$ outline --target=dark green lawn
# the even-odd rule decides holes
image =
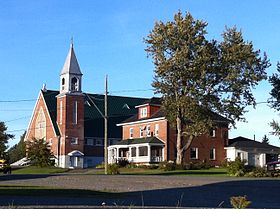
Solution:
[[[120,174],[127,175],[181,175],[202,176],[228,176],[227,173],[226,169],[222,168],[214,168],[199,170],[183,170],[165,171],[158,169],[136,168],[120,168]],[[65,173],[80,174],[91,175],[104,174],[104,169],[82,169],[72,170],[60,168],[52,167],[43,168],[32,166],[28,167],[22,168],[15,170],[13,170],[12,174],[46,174]]]

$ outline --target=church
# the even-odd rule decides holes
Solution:
[[[71,44],[66,60],[60,74],[60,85],[59,90],[49,90],[44,87],[40,90],[27,130],[25,141],[36,139],[43,139],[49,143],[52,152],[56,158],[56,166],[64,168],[82,168],[93,167],[104,161],[104,119],[102,115],[104,115],[104,95],[100,94],[93,94],[82,92],[82,73],[75,54],[73,44]],[[112,96],[108,95],[108,145],[114,145],[122,139],[122,128],[115,125],[138,113],[135,106],[140,105],[146,101],[146,98],[141,98],[117,96]]]

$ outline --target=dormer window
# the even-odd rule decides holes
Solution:
[[[147,107],[143,108],[141,108],[140,111],[140,118],[148,117],[147,116]]]
[[[62,92],[65,88],[65,78],[62,78],[62,83],[61,81],[62,85]]]
[[[78,87],[78,80],[75,76],[73,79],[72,77],[71,84],[71,91],[78,91],[79,90]]]
[[[147,125],[146,129],[146,133],[147,137],[150,137],[151,135],[151,129],[150,125]]]

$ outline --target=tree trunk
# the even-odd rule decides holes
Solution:
[[[176,119],[177,125],[177,146],[176,144],[177,152],[176,163],[177,165],[181,165],[183,162],[183,156],[182,139],[182,134],[181,119],[178,115]]]

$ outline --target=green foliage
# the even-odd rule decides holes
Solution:
[[[199,162],[195,163],[190,163],[190,165],[189,169],[194,170],[209,169],[212,167],[208,162]]]
[[[119,165],[117,164],[109,164],[108,167],[108,174],[113,175],[115,175],[120,174],[119,167]]]
[[[24,133],[20,138],[20,139],[19,143],[15,145],[9,149],[7,155],[8,153],[9,162],[12,163],[17,161],[25,157],[26,157],[26,145],[24,141],[25,136],[26,132],[24,132]]]
[[[239,176],[244,176],[246,171],[246,169],[245,165],[246,161],[245,160],[241,160],[238,156],[235,160],[235,161],[228,162],[228,168],[227,166],[228,173],[229,175],[234,176],[241,177]]]
[[[55,162],[54,160],[55,156],[52,153],[49,144],[43,139],[35,139],[35,138],[31,141],[29,141],[26,143],[27,147],[27,154],[28,158],[31,162],[32,165],[43,167],[54,166]]]
[[[251,203],[252,202],[248,201],[246,196],[233,196],[235,197],[231,197],[230,200],[231,204],[233,207],[233,209],[246,209]]]
[[[105,166],[104,162],[100,163],[102,164],[96,165],[96,168],[100,169],[104,169],[105,167]]]
[[[265,168],[257,167],[252,170],[252,171],[245,174],[246,177],[267,177],[269,176]]]
[[[180,11],[174,17],[174,21],[162,22],[157,22],[151,32],[145,40],[147,46],[146,50],[148,55],[152,57],[155,67],[155,75],[152,85],[157,93],[163,94],[163,105],[167,118],[171,125],[177,129],[177,155],[176,164],[182,164],[184,150],[188,149],[194,137],[207,133],[209,129],[216,126],[214,118],[215,113],[225,116],[234,125],[236,120],[239,121],[245,120],[243,116],[246,106],[256,104],[252,91],[259,81],[266,79],[266,70],[270,65],[265,54],[262,59],[260,54],[260,50],[254,50],[252,42],[244,41],[242,33],[235,28],[226,28],[222,35],[224,39],[220,42],[216,40],[207,40],[206,21],[195,20],[189,12],[184,17]]]
[[[263,139],[262,137],[262,143],[265,144],[269,144],[269,137],[268,139],[267,135],[264,135]]]
[[[159,167],[158,168],[165,171],[171,171],[176,169],[175,163],[174,162],[170,162],[164,161],[159,163]]]
[[[14,137],[14,135],[8,134],[6,133],[7,129],[7,128],[4,122],[0,122],[0,158],[4,158],[5,159],[7,158],[6,153],[6,151],[8,147],[7,143],[8,144],[9,139],[13,139]]]
[[[129,163],[127,159],[120,159],[120,161],[119,159],[117,163],[119,167],[125,167],[129,165]]]

